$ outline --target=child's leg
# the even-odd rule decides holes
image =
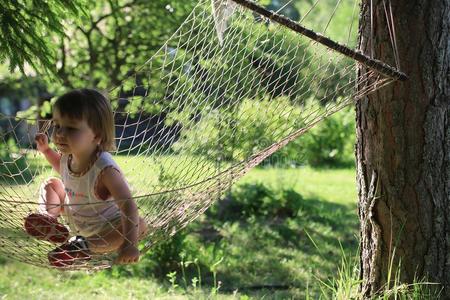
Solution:
[[[124,240],[124,235],[122,232],[122,224],[119,224],[117,227],[100,234],[90,237],[86,239],[88,244],[89,250],[94,253],[107,253],[115,251],[123,244]],[[145,236],[148,231],[146,222],[143,218],[139,218],[138,230],[139,234],[139,240]]]
[[[62,243],[66,242],[69,236],[69,231],[65,226],[57,221],[57,218],[61,213],[65,195],[63,184],[58,178],[50,178],[41,185],[39,199],[39,206],[38,213],[30,213],[24,220],[24,229],[29,235],[41,240],[49,241],[55,243]]]
[[[45,181],[41,187],[41,194],[39,198],[39,211],[42,213],[46,213],[51,216],[56,218],[60,215],[66,194],[64,190],[64,186],[61,180],[57,178],[52,177]]]

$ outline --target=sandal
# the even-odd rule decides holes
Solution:
[[[56,218],[48,215],[36,213],[32,213],[25,218],[25,224],[24,222],[25,231],[30,235],[36,238],[41,240],[45,240],[57,244],[66,242],[69,236],[69,232],[67,228],[62,224],[58,222]]]
[[[48,256],[49,263],[53,266],[58,268],[67,267],[76,264],[78,265],[86,262],[91,259],[89,248],[88,250],[86,239],[80,236],[75,237],[71,238],[71,241],[56,248],[49,253]]]

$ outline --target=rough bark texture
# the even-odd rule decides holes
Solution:
[[[361,225],[361,268],[362,290],[367,298],[384,288],[390,272],[393,278],[398,269],[400,281],[408,283],[424,278],[441,284],[444,289],[440,296],[444,299],[450,299],[450,81],[449,67],[450,53],[450,0],[385,0],[386,7],[392,6],[401,69],[409,76],[409,81],[393,83],[357,103],[357,178],[359,186],[359,210]],[[385,16],[383,0],[364,0],[361,9],[361,24],[360,31],[362,51],[390,64],[395,64]],[[371,21],[370,12],[371,1],[373,8],[373,30],[369,29]]]

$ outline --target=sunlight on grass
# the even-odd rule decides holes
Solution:
[[[110,299],[114,297],[122,299],[152,299],[158,296],[162,296],[168,292],[154,281],[134,278],[125,278],[117,279],[111,278],[103,273],[98,273],[94,275],[88,275],[80,272],[72,273],[54,271],[16,263],[9,263],[1,266],[0,293],[1,299],[24,299],[32,296],[33,299],[76,299],[86,297],[86,299]]]
[[[310,167],[299,167],[301,168],[283,169],[274,168],[260,169],[258,168],[253,170],[238,183],[253,182],[263,182],[273,186],[279,186],[287,189],[292,188],[307,198],[318,198],[326,201],[343,204],[356,205],[357,201],[357,191],[355,182],[356,174],[354,169],[322,169],[318,170]]]

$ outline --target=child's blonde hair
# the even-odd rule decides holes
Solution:
[[[59,97],[56,101],[53,107],[57,109],[62,116],[74,119],[80,119],[85,120],[94,133],[100,138],[99,150],[104,151],[112,151],[116,149],[114,138],[115,136],[114,118],[110,102],[103,94],[93,89],[75,89]]]

